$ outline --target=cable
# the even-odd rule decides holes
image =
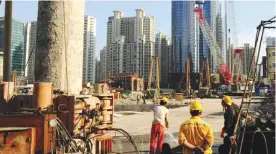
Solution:
[[[107,128],[103,130],[110,131],[115,131],[119,132],[124,135],[124,136],[128,138],[129,142],[130,141],[134,148],[137,154],[139,154],[139,150],[136,144],[130,135],[124,130],[120,128]]]
[[[35,45],[34,45],[28,58],[27,62],[25,63],[24,70],[25,70],[28,65],[29,61],[31,58],[34,51],[34,48],[37,46]]]
[[[266,154],[268,154],[268,150],[266,137],[265,136],[262,131],[258,130],[256,130],[253,135],[252,143],[251,146],[251,150],[250,154],[252,154],[253,150],[252,152],[253,147],[252,149],[255,138],[256,133],[259,132],[261,133],[264,139],[266,151]]]

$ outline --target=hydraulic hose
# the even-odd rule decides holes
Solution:
[[[133,139],[130,135],[129,133],[128,133],[124,130],[120,128],[107,128],[103,130],[110,131],[116,131],[122,134],[126,137],[127,137],[129,141],[130,141],[133,146],[135,150],[136,154],[139,154],[139,150],[136,144]]]

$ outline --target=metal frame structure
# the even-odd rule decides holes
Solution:
[[[252,67],[249,67],[249,71],[247,73],[247,77],[246,84],[243,96],[238,115],[236,125],[235,123],[234,136],[231,138],[237,140],[237,132],[239,124],[241,120],[241,115],[243,110],[242,110],[245,105],[246,108],[246,114],[248,115],[250,104],[251,104],[252,94],[253,85],[251,84],[249,87],[249,75],[253,70],[253,76],[257,76],[256,75],[256,71],[257,73],[256,66],[252,71]],[[258,25],[256,35],[254,49],[253,57],[254,57],[257,53],[257,59],[255,62],[255,66],[257,65],[260,53],[260,50],[263,38],[264,30],[267,29],[276,29],[276,26],[267,26],[274,23],[276,23],[276,16],[274,16],[274,17],[266,21],[260,21],[262,22]],[[244,139],[244,134],[246,126],[247,120],[247,118],[245,118],[245,125],[243,130],[241,142],[239,147],[236,147],[234,150],[240,154],[241,154],[242,146]],[[251,60],[251,66],[254,65],[254,58],[253,58]],[[231,154],[233,149],[232,147],[229,153],[230,154]],[[253,79],[253,83],[255,82],[256,78],[254,77]],[[245,101],[245,98],[247,98],[247,101]],[[261,37],[260,35],[261,33]],[[258,50],[257,48],[258,46]],[[247,88],[248,86],[248,90]]]
[[[236,83],[238,82],[241,75],[240,70],[242,63],[241,65],[242,59],[242,55],[243,49],[239,48],[238,48],[234,50],[234,54],[233,65],[233,72],[232,70],[233,79]]]
[[[149,72],[150,70],[149,74],[148,83],[147,89],[149,90],[151,87],[152,76],[153,64],[155,60],[156,77],[155,81],[156,85],[154,86],[156,86],[157,96],[159,96],[160,92],[160,84],[159,80],[160,82],[159,75],[159,65],[158,56],[151,56],[150,61],[150,68]]]
[[[191,70],[190,65],[190,58],[187,58],[186,61],[185,67],[186,73],[182,75],[180,82],[178,83],[177,90],[181,90],[181,86],[183,85],[184,79],[185,77],[186,81],[185,79],[186,86],[185,84],[185,89],[184,93],[188,95],[190,95],[190,86],[191,88],[190,83],[190,74],[191,76],[190,68]]]
[[[211,88],[210,75],[210,70],[208,58],[206,58],[202,60],[202,64],[200,76],[199,88],[201,88],[203,86],[203,82],[206,81],[206,87],[207,87]],[[205,72],[205,79],[204,76],[204,70]]]

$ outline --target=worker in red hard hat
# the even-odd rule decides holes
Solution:
[[[198,101],[194,101],[196,102],[191,103],[190,108],[191,119],[190,119],[186,121],[180,126],[179,133],[179,145],[184,146],[183,149],[182,153],[185,154],[212,154],[212,146],[214,142],[214,136],[211,125],[210,125],[201,119],[200,116],[202,115],[202,111],[203,109],[201,103]]]
[[[153,109],[154,114],[154,118],[152,124],[151,132],[150,145],[150,154],[161,154],[162,150],[162,147],[164,139],[164,134],[165,128],[167,128],[169,127],[168,116],[169,112],[167,108],[164,106],[168,103],[168,99],[166,97],[162,97],[162,98],[160,101],[160,105],[156,105]],[[155,150],[155,145],[157,144],[156,153]]]

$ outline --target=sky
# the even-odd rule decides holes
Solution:
[[[171,1],[113,1],[85,1],[85,15],[94,16],[96,19],[96,56],[99,56],[99,52],[106,44],[106,33],[108,17],[113,15],[113,11],[117,10],[123,12],[125,16],[135,16],[135,9],[143,9],[147,15],[151,16],[155,16],[156,20],[156,32],[160,31],[165,33],[169,35],[171,34]],[[276,5],[275,1],[247,1],[235,1],[234,5],[235,17],[235,21],[237,40],[239,46],[243,46],[244,43],[248,43],[254,47],[255,33],[256,35],[256,28],[259,24],[261,20],[267,20],[271,18],[276,15]],[[38,6],[38,1],[18,1],[14,0],[13,7],[13,18],[22,22],[36,21],[37,15]],[[276,36],[275,31],[267,31],[263,36]],[[0,16],[4,16],[4,3],[0,7]],[[266,53],[262,50],[261,56]]]

